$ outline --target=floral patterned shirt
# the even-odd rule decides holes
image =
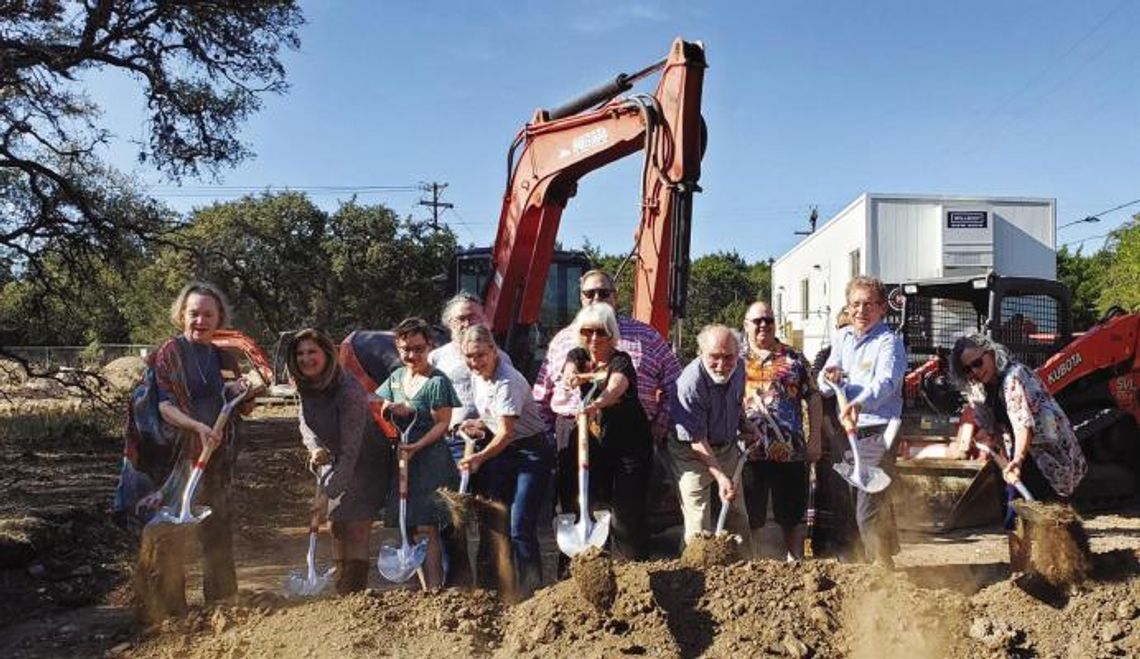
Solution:
[[[1005,405],[1011,427],[1029,428],[1032,432],[1029,455],[1055,491],[1063,497],[1070,497],[1087,471],[1087,464],[1069,420],[1057,402],[1048,392],[1044,384],[1034,371],[1022,364],[1012,361],[1002,374],[998,393]],[[985,392],[982,385],[974,383],[968,393],[971,408],[978,426],[997,436],[995,411],[985,404]],[[1012,437],[1005,438],[1007,455],[1012,455]]]
[[[750,349],[745,357],[745,414],[761,432],[762,453],[758,450],[749,458],[780,462],[804,461],[806,457],[803,404],[815,390],[808,365],[801,353],[782,343],[778,343],[775,349],[763,358]],[[773,421],[779,428],[778,433],[767,420]]]

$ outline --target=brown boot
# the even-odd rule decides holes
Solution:
[[[338,594],[343,595],[363,591],[367,586],[370,564],[369,560],[351,559],[343,562],[343,571],[338,573],[336,585]]]

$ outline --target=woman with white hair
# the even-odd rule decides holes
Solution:
[[[591,438],[589,455],[591,474],[591,500],[609,501],[612,508],[613,549],[616,555],[633,561],[645,556],[646,530],[645,526],[646,500],[652,455],[652,442],[649,422],[637,396],[637,374],[630,355],[616,348],[620,337],[617,319],[613,308],[607,304],[594,304],[582,308],[574,321],[579,345],[568,354],[563,373],[563,387],[577,387],[584,397],[593,385],[595,373],[603,377],[596,396],[583,409],[589,420]],[[574,510],[577,496],[577,464],[559,464],[559,488],[561,508],[565,511]],[[576,459],[576,452],[568,451],[569,459]]]
[[[976,442],[983,443],[1004,454],[1008,460],[1003,475],[1008,484],[1021,481],[1037,500],[1063,500],[1070,497],[1087,471],[1087,465],[1072,427],[1063,410],[1033,370],[1013,360],[1006,347],[981,334],[971,334],[959,338],[952,349],[949,361],[951,377],[966,396],[968,405],[963,436],[970,447]],[[1015,537],[1010,534],[1011,569],[1018,570],[1024,568],[1024,555]],[[1007,528],[1012,528],[1013,508],[1007,508]]]

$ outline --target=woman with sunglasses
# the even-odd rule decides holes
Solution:
[[[609,304],[595,304],[582,308],[575,320],[579,346],[569,351],[562,375],[563,387],[576,388],[584,398],[594,385],[593,373],[602,375],[594,395],[583,410],[589,419],[590,435],[591,500],[609,501],[612,508],[613,551],[617,556],[631,560],[642,559],[645,553],[645,509],[652,454],[652,441],[649,422],[638,398],[637,374],[630,355],[617,349],[620,333],[615,312]],[[562,510],[575,510],[577,494],[576,451],[567,451],[564,455],[575,464],[559,464],[559,490]]]
[[[962,436],[971,449],[975,443],[983,443],[1004,454],[1009,461],[1002,474],[1009,484],[1021,481],[1036,500],[1064,500],[1071,496],[1087,470],[1087,464],[1068,418],[1033,370],[1012,359],[1006,347],[981,334],[971,334],[958,338],[949,357],[951,377],[966,396],[968,409],[964,419]],[[1018,572],[1026,567],[1024,552],[1014,535],[1009,534],[1011,569]],[[1013,516],[1012,507],[1007,507],[1007,529],[1012,529]],[[1006,496],[1013,497],[1016,491],[1011,485]]]

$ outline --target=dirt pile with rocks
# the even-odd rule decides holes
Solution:
[[[741,562],[698,569],[676,560],[612,565],[617,590],[610,605],[601,607],[586,598],[573,578],[543,589],[523,604],[507,606],[485,591],[424,594],[414,590],[372,591],[341,599],[292,602],[264,594],[259,601],[246,594],[236,603],[211,609],[197,609],[183,621],[171,622],[127,654],[139,657],[176,656],[203,659],[237,656],[321,657],[414,656],[554,658],[638,655],[661,657],[852,657],[857,659],[919,657],[1137,656],[1140,651],[1140,572],[1135,552],[1123,551],[1098,556],[1098,565],[1082,591],[1063,594],[1063,601],[1047,601],[1021,580],[998,581],[969,597],[956,590],[921,588],[904,574],[827,561],[790,564],[774,561]]]

